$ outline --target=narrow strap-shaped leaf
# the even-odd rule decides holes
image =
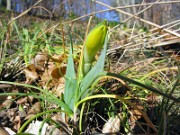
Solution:
[[[170,95],[165,93],[160,90],[153,87],[139,82],[124,76],[119,74],[112,73],[108,73],[105,75],[110,76],[122,79],[122,80],[127,81],[138,86],[145,88],[150,91],[154,93],[158,94],[174,101],[175,102],[180,103],[180,98],[178,98],[180,97],[176,98]]]
[[[70,42],[70,48],[68,60],[68,63],[66,71],[65,80],[65,85],[64,98],[65,102],[71,109],[72,111],[74,107],[74,98],[76,87],[76,77],[74,65],[73,56],[73,49],[72,38],[69,30]]]

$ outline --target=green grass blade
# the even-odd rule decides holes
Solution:
[[[0,75],[1,73],[3,69],[3,68],[6,58],[7,45],[2,43],[0,45]]]
[[[145,88],[150,91],[165,97],[174,101],[175,102],[179,103],[180,102],[180,98],[176,98],[168,94],[164,93],[160,90],[148,85],[141,83],[126,77],[119,74],[112,73],[108,73],[105,75],[115,77],[121,79],[125,81],[127,81],[138,86]]]
[[[13,82],[4,81],[0,81],[1,84],[8,84],[20,86],[29,88],[36,89],[43,93],[43,94],[47,96],[46,97],[45,99],[43,95],[38,97],[44,100],[50,101],[50,102],[55,104],[63,108],[65,112],[66,111],[69,115],[72,115],[72,111],[71,110],[67,105],[68,104],[66,104],[61,100],[51,93],[46,90],[42,89],[39,87],[34,86],[32,85],[24,84]],[[24,95],[22,94],[16,93],[18,94],[16,95]],[[1,94],[0,95],[0,96],[5,94],[3,93]]]
[[[149,126],[155,131],[157,131],[156,127],[154,125],[149,118],[146,113],[144,113],[141,109],[137,107],[137,105],[128,100],[123,97],[117,96],[119,95],[109,94],[99,94],[95,95],[89,96],[83,99],[76,104],[75,108],[78,108],[79,105],[83,103],[93,99],[106,98],[118,99],[122,102],[123,102],[128,105],[132,107],[137,110],[137,111],[141,113],[141,114],[144,118]]]
[[[63,110],[53,109],[54,110],[50,110],[43,112],[39,113],[27,120],[21,127],[18,132],[18,133],[22,133],[23,131],[27,126],[27,125],[35,119],[43,115],[46,115],[50,113],[51,115],[51,113],[60,112],[65,112]]]
[[[23,47],[24,45],[24,60],[26,64],[26,66],[27,66],[29,62],[28,55],[30,50],[29,37],[29,33],[27,29],[23,28],[23,32],[24,40],[23,38],[24,42],[23,45],[24,43]]]

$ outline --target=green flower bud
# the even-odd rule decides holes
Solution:
[[[95,56],[100,49],[101,49],[104,44],[104,43],[108,29],[107,26],[107,20],[105,20],[102,22],[94,28],[91,31],[88,35],[85,41],[84,52],[84,74],[86,74],[91,68],[92,63],[94,60]]]

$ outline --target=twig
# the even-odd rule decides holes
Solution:
[[[107,9],[103,10],[90,13],[77,18],[70,21],[63,22],[66,23],[70,23],[81,19],[89,16],[93,16],[93,15],[101,13],[106,12],[113,10],[119,9],[130,8],[142,6],[147,6],[153,4],[157,5],[160,4],[169,4],[176,3],[180,3],[180,1],[178,0],[174,1],[165,1],[157,3],[153,3],[155,2],[151,3],[138,4],[125,6],[116,7],[109,9]]]
[[[119,46],[119,45],[116,47],[112,48],[108,50],[107,54],[110,54],[114,50],[127,47],[129,46],[129,48],[131,48],[137,46],[138,46],[144,43],[149,44],[153,42],[155,40],[162,39],[164,37],[169,35],[169,33],[166,33],[162,35],[156,35],[160,33],[159,32],[155,32],[150,35],[148,35],[140,39],[138,38],[137,37],[142,34],[144,34],[147,32],[143,32],[141,33],[140,33],[136,35],[135,35],[132,37],[127,38],[127,41],[132,41],[130,40],[134,39],[133,42],[129,42],[129,43],[122,45],[124,46]],[[164,42],[162,41],[163,42],[159,44],[159,43],[152,46],[150,47],[156,47],[162,45],[169,45],[171,43],[175,43],[176,40],[176,43],[180,41],[179,37],[172,37],[170,38],[166,38]],[[180,21],[180,20],[176,20],[176,21],[163,25],[162,27],[168,26],[168,25],[172,24],[174,25],[170,26],[167,28],[165,29],[169,29],[178,25],[179,25]],[[146,39],[146,38],[151,37],[153,36],[156,38],[151,38],[151,39],[147,41],[149,42],[145,42],[137,43],[139,42]],[[158,29],[156,28],[151,30],[150,31],[152,32]],[[178,32],[180,29],[176,29],[178,30],[175,30],[175,32]],[[136,49],[132,49],[135,50],[140,49],[138,48],[134,48]],[[149,47],[151,46],[147,46],[145,47]],[[165,42],[169,41],[168,43]],[[133,43],[136,42],[136,44]],[[174,41],[170,41],[171,40],[172,40]]]
[[[161,28],[163,27],[159,25],[149,21],[143,19],[135,15],[133,15],[122,10],[113,8],[113,7],[103,3],[99,1],[94,1],[97,3],[106,7],[111,8],[109,9],[114,9],[119,12],[134,18],[141,21],[150,25],[158,28],[159,29],[171,34],[176,36],[179,37],[180,37],[180,34],[177,33],[173,31],[163,28]]]
[[[160,0],[155,1],[157,2],[151,4],[146,8],[142,10],[134,15],[123,21],[124,23],[128,21],[133,18],[135,17],[133,16],[137,16],[150,8],[157,3],[159,3]]]
[[[44,0],[40,0],[37,2],[30,8],[19,15],[11,20],[8,24],[8,26],[15,20],[29,12],[29,11],[37,5],[42,1]]]

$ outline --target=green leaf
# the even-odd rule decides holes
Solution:
[[[33,135],[35,134],[27,133],[18,133],[15,135]]]
[[[74,63],[73,58],[73,51],[72,38],[70,33],[69,31],[70,39],[70,50],[69,54],[68,63],[66,71],[65,80],[65,86],[64,97],[65,103],[72,109],[70,110],[74,110],[74,101],[75,97],[73,96],[75,96],[76,84],[77,83],[76,78]]]

